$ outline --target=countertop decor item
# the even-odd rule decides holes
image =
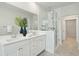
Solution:
[[[27,18],[23,18],[19,16],[17,16],[15,22],[16,22],[16,26],[17,24],[20,28],[20,33],[24,35],[22,36],[26,36],[27,32],[26,28],[27,26]]]

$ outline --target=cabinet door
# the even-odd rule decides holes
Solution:
[[[29,56],[30,54],[30,53],[29,49],[30,51],[29,46],[28,44],[24,44],[24,45],[17,47],[17,55],[20,56]]]
[[[45,49],[45,40],[43,36],[39,36],[37,37],[36,37],[32,39],[31,40],[31,55],[33,56],[37,55],[42,51]]]
[[[17,42],[13,44],[11,44],[4,46],[4,55],[7,56],[25,56],[29,55],[29,44],[28,40],[25,41]]]
[[[40,36],[42,37],[38,39],[40,39],[40,45],[41,43],[40,47],[40,51],[43,51],[46,47],[46,36],[44,35],[45,36]]]
[[[13,44],[11,45],[4,46],[4,55],[7,56],[17,56],[17,50],[15,45]]]
[[[40,43],[38,39],[37,41],[37,38],[33,38],[32,40],[31,38],[31,56],[33,56],[37,55],[39,51],[39,47]]]

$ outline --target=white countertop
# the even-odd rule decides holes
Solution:
[[[39,33],[35,34],[30,33],[28,34],[24,37],[23,35],[19,34],[15,37],[17,38],[12,38],[12,35],[10,35],[0,36],[0,44],[3,45],[14,43],[20,41],[30,39],[38,36],[45,35],[45,33],[41,33],[37,34]]]

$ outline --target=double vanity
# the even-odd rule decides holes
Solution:
[[[46,49],[45,48],[46,43],[45,45],[46,38],[46,34],[44,33],[40,33],[34,34],[30,33],[25,36],[27,37],[23,37],[23,36],[18,34],[16,37],[12,37],[11,35],[4,36],[0,36],[0,56],[35,56],[39,54]]]

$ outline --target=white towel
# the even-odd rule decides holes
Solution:
[[[7,32],[12,32],[12,26],[11,25],[7,25]]]

